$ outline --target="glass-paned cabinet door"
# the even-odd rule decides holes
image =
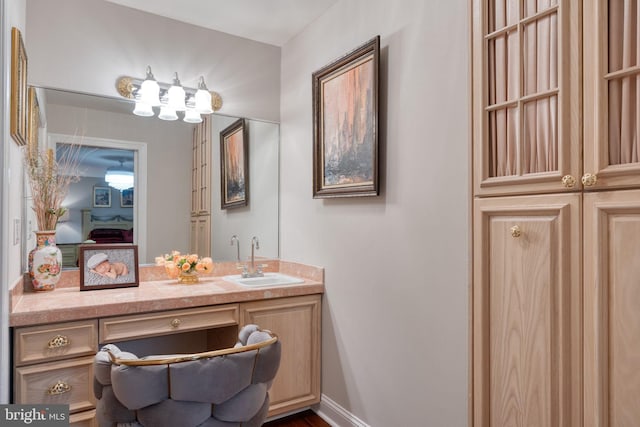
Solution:
[[[472,47],[473,89],[474,188],[475,195],[487,195],[559,191],[580,188],[580,69],[581,53],[579,12],[577,2],[564,0],[473,0],[473,43]],[[573,176],[563,180],[564,175]]]
[[[640,187],[640,0],[590,0],[584,2],[584,126],[584,141],[585,147],[584,170],[591,178],[591,185],[585,189]]]

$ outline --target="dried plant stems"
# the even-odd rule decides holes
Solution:
[[[71,183],[78,182],[80,178],[78,169],[80,148],[80,144],[69,144],[60,150],[57,160],[53,150],[50,148],[43,152],[35,150],[29,146],[25,149],[25,167],[28,178],[33,200],[33,209],[36,215],[38,229],[42,231],[55,230],[58,220],[67,210],[61,206],[67,194]]]

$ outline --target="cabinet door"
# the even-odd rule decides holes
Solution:
[[[581,403],[580,258],[580,194],[561,194],[557,195],[476,199],[474,209],[474,254],[472,367],[473,371],[473,426],[551,426],[580,426]]]
[[[584,143],[585,147],[584,171],[597,177],[588,188],[598,189],[607,188],[620,188],[640,185],[640,6],[637,0],[619,0],[599,1],[591,0],[584,2],[584,40],[585,47],[584,65]]]
[[[193,131],[192,149],[191,178],[191,215],[197,215],[199,208],[199,167],[199,156],[198,154],[201,130],[200,126],[196,126]]]
[[[305,407],[320,402],[320,321],[321,295],[305,296],[252,302],[241,305],[241,325],[250,324],[256,324],[275,333],[281,341],[282,355],[279,369],[270,392],[270,407],[269,416],[276,415]]]
[[[203,122],[199,125],[200,131],[198,154],[198,213],[201,215],[210,213],[211,187],[210,183],[211,179],[211,164],[212,160],[211,145],[211,120],[210,116],[203,116]]]
[[[584,271],[584,322],[585,355],[584,360],[585,426],[611,427],[618,426],[637,426],[640,419],[639,397],[640,393],[640,190],[591,193],[585,195],[584,220],[584,250],[585,256]]]
[[[202,215],[197,217],[197,253],[202,257],[206,257],[211,256],[211,236],[210,215]]]
[[[567,191],[580,186],[581,166],[580,116],[581,98],[580,74],[581,51],[579,2],[571,0],[472,0],[472,51],[474,191],[476,195],[489,195]],[[572,186],[562,178],[569,174],[579,181]]]

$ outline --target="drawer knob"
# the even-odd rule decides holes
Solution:
[[[179,327],[181,323],[180,319],[176,318],[174,318],[170,323],[172,328],[177,328]]]
[[[584,174],[581,180],[584,186],[589,187],[593,186],[596,184],[597,180],[597,175],[595,174],[588,173]]]
[[[68,337],[63,335],[57,335],[51,339],[48,343],[47,347],[50,349],[59,348],[67,346],[71,343]]]
[[[516,225],[512,227],[511,226],[510,230],[512,237],[517,238],[521,236],[521,230],[519,226],[517,225]]]
[[[571,175],[565,175],[562,179],[562,185],[566,188],[572,188],[575,186],[576,182],[576,178]]]
[[[49,395],[58,395],[66,393],[70,391],[72,387],[67,383],[63,381],[59,380],[57,383],[49,387],[47,391],[48,396]]]

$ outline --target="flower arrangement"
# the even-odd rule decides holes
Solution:
[[[79,162],[80,144],[70,144],[59,150],[57,160],[53,150],[50,148],[45,151],[40,151],[30,143],[25,148],[23,153],[25,168],[27,174],[33,202],[32,208],[35,212],[38,229],[42,231],[49,230],[55,230],[59,218],[68,210],[61,205],[68,192],[69,184],[80,181]]]
[[[166,272],[170,278],[177,278],[182,273],[208,273],[212,271],[213,267],[213,260],[209,257],[200,258],[197,254],[182,254],[178,251],[175,250],[170,253],[156,258],[156,265],[164,265]]]

